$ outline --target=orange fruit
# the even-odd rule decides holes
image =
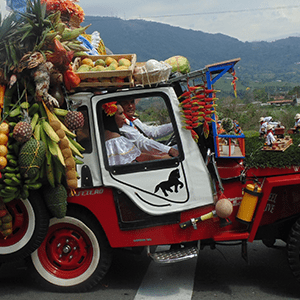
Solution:
[[[8,136],[6,134],[2,133],[0,133],[0,145],[5,145],[6,144],[8,140]]]
[[[5,168],[7,164],[7,160],[4,156],[0,156],[0,169],[4,169]]]
[[[0,145],[0,156],[6,156],[8,152],[8,150],[6,146],[4,145]]]
[[[9,132],[9,126],[6,122],[2,122],[0,125],[0,133],[3,133],[7,135]]]

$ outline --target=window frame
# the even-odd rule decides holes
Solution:
[[[156,170],[168,168],[172,168],[177,167],[184,157],[183,155],[182,144],[179,133],[174,113],[172,109],[171,104],[169,98],[166,93],[160,92],[151,92],[149,93],[144,93],[131,95],[111,97],[105,101],[99,101],[96,105],[98,123],[99,125],[101,144],[105,168],[107,170],[114,175],[131,173],[145,171]],[[107,153],[105,145],[103,120],[102,117],[102,104],[115,101],[120,102],[123,100],[143,98],[149,98],[152,97],[160,97],[164,103],[168,111],[171,123],[172,123],[175,136],[179,153],[179,157],[173,157],[169,159],[163,159],[140,162],[133,163],[129,164],[109,166],[108,161]]]
[[[90,121],[89,123],[90,118],[89,113],[89,109],[87,105],[82,105],[76,110],[78,111],[86,113],[87,117],[88,118],[84,118],[84,124],[83,129],[86,125],[87,126],[88,134],[88,138],[89,142],[87,143],[83,143],[77,139],[81,135],[76,132],[76,138],[75,138],[78,143],[80,143],[81,146],[85,148],[85,150],[80,152],[83,154],[91,154],[93,151],[93,146],[91,134]]]

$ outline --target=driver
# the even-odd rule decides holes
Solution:
[[[171,156],[179,156],[178,150],[171,147],[158,142],[151,138],[157,138],[165,136],[173,132],[173,128],[171,123],[165,124],[158,126],[149,126],[143,123],[138,119],[134,117],[135,111],[136,111],[135,100],[131,99],[132,100],[125,100],[120,102],[124,110],[124,115],[126,116],[125,123],[119,131],[124,135],[139,148],[142,152],[144,151],[149,152],[158,151],[163,153],[167,153]]]

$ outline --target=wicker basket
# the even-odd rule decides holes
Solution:
[[[136,65],[133,76],[134,76],[135,85],[143,85],[141,86],[149,85],[149,86],[164,82],[168,80],[171,73],[172,68],[170,65],[163,62],[159,62],[163,65],[163,68],[159,70],[149,71],[148,72],[145,66],[146,62],[137,62]]]

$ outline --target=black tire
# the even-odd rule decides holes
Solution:
[[[300,283],[300,219],[298,219],[294,224],[291,229],[288,240],[287,245],[287,249],[288,261],[293,274]]]
[[[90,214],[78,207],[68,207],[67,216],[61,219],[53,218],[50,220],[50,224],[47,236],[42,244],[31,256],[32,268],[32,273],[37,283],[47,290],[54,292],[86,292],[98,284],[107,272],[111,264],[111,257],[112,251],[105,234],[97,220]]]
[[[276,243],[276,239],[274,238],[271,238],[267,239],[263,239],[262,241],[265,246],[269,248],[274,247],[275,243]]]
[[[49,225],[49,215],[43,200],[37,191],[31,191],[30,194],[29,199],[24,200],[16,199],[6,204],[6,206],[13,218],[13,233],[6,238],[0,233],[0,263],[9,262],[14,262],[23,259],[28,256],[40,246],[46,235]]]

